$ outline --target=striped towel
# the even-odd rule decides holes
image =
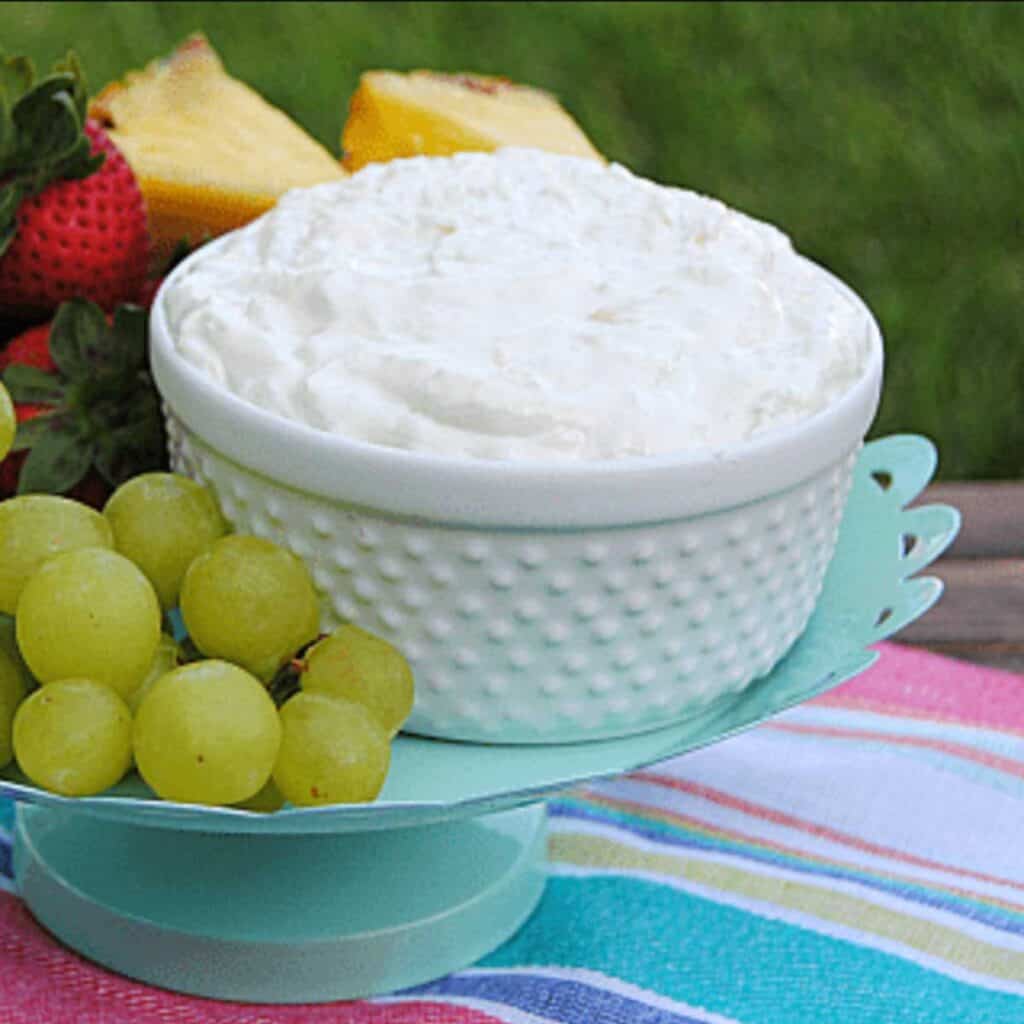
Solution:
[[[472,1022],[607,1024],[727,1024],[1009,1024],[1024,1018],[1024,678],[886,644],[874,668],[829,694],[744,735],[653,768],[575,791],[551,804],[550,880],[540,908],[515,937],[473,968],[385,999],[306,1007],[264,1007],[210,1002],[161,992],[90,966],[40,931],[13,893],[0,893],[0,1020],[5,1024],[84,1022],[206,1024],[428,1024]],[[7,834],[0,830],[0,866],[10,890]]]

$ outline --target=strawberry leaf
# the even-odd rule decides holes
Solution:
[[[118,358],[110,362],[125,374],[145,370],[148,365],[148,331],[149,321],[148,312],[140,307],[128,304],[123,304],[115,311],[111,333],[112,347]]]
[[[0,90],[0,168],[7,166],[13,158],[17,148],[17,133],[10,115],[10,108],[5,96]]]
[[[93,444],[74,428],[63,431],[50,431],[36,440],[21,468],[17,488],[19,494],[40,492],[47,493],[65,493],[77,484],[89,470],[93,457]]]
[[[14,105],[11,116],[18,135],[18,147],[16,158],[22,166],[36,165],[43,168],[58,162],[74,145],[81,131],[82,125],[75,107],[73,98],[69,91],[74,86],[67,74],[53,76],[40,83]]]
[[[17,227],[16,223],[13,219],[7,222],[0,221],[0,258],[12,242],[17,232]]]
[[[0,61],[0,182],[18,185],[22,190],[21,198],[39,193],[51,182],[59,178],[81,178],[93,173],[103,163],[104,153],[93,155],[91,142],[85,134],[87,95],[80,67],[74,54],[70,52],[54,73],[36,83],[30,62],[19,57]],[[0,210],[0,244],[8,237],[13,211]]]
[[[63,397],[64,388],[60,378],[35,367],[23,365],[9,365],[3,373],[3,381],[15,403],[57,405]]]
[[[92,153],[90,140],[87,135],[82,134],[72,149],[68,151],[59,175],[63,180],[76,180],[88,177],[100,168],[106,158],[106,154],[102,152]]]
[[[63,60],[56,63],[53,69],[59,73],[66,73],[71,79],[71,93],[79,119],[84,124],[87,109],[88,95],[84,74],[76,53],[70,50]]]
[[[96,445],[95,464],[98,471],[111,486],[115,487],[126,480],[141,473],[164,469],[163,450],[152,443],[152,436],[147,436],[147,432],[139,430],[137,424],[130,424],[108,434],[101,435]]]
[[[49,346],[51,355],[61,373],[72,379],[86,376],[96,371],[98,358],[108,334],[108,325],[102,309],[97,305],[79,297],[62,303],[54,317],[49,337]]]
[[[23,186],[18,182],[11,182],[0,188],[0,218],[7,219],[13,219],[24,192]]]
[[[13,182],[0,188],[0,258],[15,237],[17,230],[17,223],[15,217],[17,209],[26,193],[25,187],[19,182]]]
[[[20,421],[17,425],[16,434],[11,450],[20,451],[32,448],[39,440],[53,429],[56,419],[53,413],[36,416],[30,419]]]

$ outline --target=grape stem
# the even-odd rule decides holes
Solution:
[[[292,658],[281,667],[273,677],[267,687],[271,697],[279,708],[291,698],[301,691],[301,677],[308,667],[305,658],[306,652],[327,635],[321,633],[317,638],[300,648]]]
[[[190,636],[186,635],[181,641],[179,645],[179,653],[177,659],[179,666],[198,661],[204,660],[205,656],[194,643]]]

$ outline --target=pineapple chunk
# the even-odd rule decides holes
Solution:
[[[122,81],[109,84],[91,101],[89,115],[103,122],[138,178],[147,206],[151,234],[158,251],[165,251],[186,236],[195,241],[239,227],[267,211],[287,189],[335,180],[346,175],[338,161],[295,123],[242,82],[228,75],[219,57],[202,34],[192,35],[167,58],[151,62],[144,70],[129,72]]]
[[[504,146],[527,146],[558,153],[603,159],[579,127],[551,94],[497,77],[469,74],[448,74],[421,70],[408,73],[373,71],[364,73],[351,99],[349,115],[342,134],[343,164],[351,172],[369,163],[419,155],[448,155],[461,151],[492,151]]]

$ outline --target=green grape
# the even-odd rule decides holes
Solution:
[[[181,587],[181,612],[191,640],[204,655],[236,663],[266,681],[304,645],[316,638],[319,630],[319,605],[310,575],[300,558],[271,541],[247,535],[234,535],[220,539],[190,564]]]
[[[67,796],[85,796],[102,792],[117,783],[129,769],[131,754],[131,714],[123,700],[110,688],[88,679],[69,679],[52,683],[34,692],[22,702],[14,718],[13,745],[19,767],[33,782],[47,790]]]
[[[354,625],[346,624],[316,643],[305,655],[301,679],[302,690],[346,698],[367,707],[392,737],[400,728],[412,710],[414,696],[413,675],[408,662],[394,646],[380,638]]]
[[[318,693],[300,692],[281,707],[282,742],[273,773],[274,781],[287,800],[296,805],[303,806],[370,802],[376,797],[384,783],[390,763],[390,746],[388,734],[364,706],[351,701]]]
[[[0,767],[7,765],[13,756],[12,737],[12,723],[18,707],[28,691],[25,677],[19,665],[6,651],[0,648]]]
[[[133,742],[136,763],[141,776],[157,795],[167,800],[212,805],[234,804],[252,797],[268,782],[280,744],[281,726],[274,705],[262,683],[246,671],[225,661],[209,660],[184,665],[158,679],[141,702],[135,720]]]
[[[18,667],[24,680],[26,691],[36,688],[37,683],[25,663],[17,644],[16,635],[16,622],[13,616],[0,613],[0,650],[8,655]]]
[[[113,535],[107,520],[99,513],[86,505],[59,496],[30,494],[20,496],[0,502],[0,613],[15,614],[20,592],[30,576],[48,559],[59,553],[84,547],[113,548]]]
[[[58,555],[43,564],[28,580],[19,599],[16,621],[17,643],[30,670],[41,683],[82,676],[107,685],[125,697],[143,681],[150,667],[160,639],[161,610],[152,586],[140,570],[124,556],[104,548],[82,548]]]
[[[255,795],[248,799],[231,805],[236,808],[259,813],[272,813],[282,808],[286,802],[284,797],[274,782],[272,778]]]
[[[17,648],[15,632],[15,620],[13,616],[2,613],[0,613],[0,649],[13,657],[20,653]]]
[[[120,486],[108,500],[103,513],[111,525],[116,549],[139,566],[152,583],[165,610],[177,605],[182,580],[191,561],[214,541],[227,532],[227,526],[212,494],[205,488],[191,479],[170,473],[153,472],[134,477]]]
[[[4,385],[0,382],[0,459],[6,458],[13,444],[17,425],[15,410],[9,393]]]
[[[180,647],[176,640],[168,634],[162,632],[157,648],[145,677],[140,684],[127,695],[126,701],[134,715],[137,711],[142,700],[156,681],[179,666]]]

